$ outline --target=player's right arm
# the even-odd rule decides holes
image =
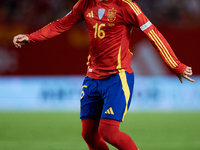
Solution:
[[[85,19],[84,18],[82,14],[82,4],[84,0],[79,0],[75,5],[72,10],[66,16],[59,20],[55,21],[51,23],[31,34],[20,34],[14,37],[13,41],[14,45],[18,48],[21,48],[21,46],[27,43],[45,41],[43,40],[48,40],[48,39],[56,36],[62,33],[67,30],[68,30],[72,27],[81,22]]]
[[[13,44],[14,44],[16,48],[21,48],[21,46],[26,44],[29,40],[28,36],[27,36],[23,34],[20,34],[16,36],[13,38]]]

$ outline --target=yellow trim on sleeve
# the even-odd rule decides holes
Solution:
[[[154,42],[160,51],[162,55],[165,59],[172,69],[173,69],[177,66],[178,66],[177,64],[172,57],[163,43],[156,33],[152,30],[148,33],[148,34]]]
[[[174,68],[169,62],[165,56],[162,50],[159,46],[158,44],[154,39],[150,33],[148,33],[151,38],[154,42],[158,48],[162,55],[165,59],[172,69],[174,69]]]
[[[138,6],[134,3],[130,1],[126,0],[121,0],[126,3],[130,6],[137,16],[141,14],[142,12]]]
[[[166,47],[158,36],[154,31],[152,31],[160,42],[169,56],[172,61],[175,65],[175,67],[178,66],[178,65],[172,57]]]

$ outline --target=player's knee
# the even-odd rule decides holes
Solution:
[[[109,143],[112,144],[113,144],[114,140],[113,142],[115,133],[114,131],[115,129],[113,131],[113,127],[109,125],[106,125],[100,124],[99,129],[99,133],[100,135],[103,139],[104,140]]]
[[[118,121],[108,120],[102,120],[100,121],[99,130],[98,129],[99,133],[104,140],[108,142],[110,141],[111,138],[112,140],[113,135],[117,133],[119,130],[119,123]]]
[[[81,134],[84,140],[88,143],[93,142],[91,141],[95,141],[98,136],[98,131],[96,132],[92,132],[89,130],[82,130]]]

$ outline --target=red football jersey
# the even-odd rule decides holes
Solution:
[[[166,40],[153,24],[149,20],[144,14],[136,3],[129,0],[122,0],[122,3],[120,5],[116,3],[116,0],[109,0],[106,2],[100,2],[100,0],[94,0],[95,2],[89,7],[85,8],[86,1],[91,2],[88,0],[79,0],[73,8],[73,10],[67,15],[61,19],[53,22],[41,29],[27,36],[29,37],[29,42],[36,42],[46,40],[55,36],[69,29],[80,22],[85,21],[88,29],[90,42],[89,48],[89,52],[87,66],[88,64],[87,76],[95,79],[99,79],[107,77],[112,74],[116,74],[121,70],[125,70],[129,73],[133,72],[132,68],[130,67],[132,54],[131,49],[130,42],[132,27],[134,26],[140,28],[148,37],[156,49],[159,53],[166,64],[177,74],[181,74],[185,70],[187,66],[183,64],[178,60],[170,46]]]

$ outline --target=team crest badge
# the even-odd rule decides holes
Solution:
[[[98,8],[98,13],[99,19],[100,21],[103,17],[105,12],[105,9],[100,8],[99,10]]]
[[[111,22],[115,21],[116,17],[117,10],[116,10],[113,8],[108,10],[107,20],[110,22]]]

